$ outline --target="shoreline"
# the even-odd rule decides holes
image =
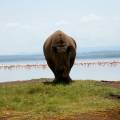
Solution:
[[[10,84],[16,84],[29,83],[53,83],[51,82],[55,79],[53,78],[41,78],[37,79],[25,80],[18,80],[12,81],[0,82],[0,85],[2,85],[5,84],[3,85]],[[110,85],[115,87],[119,87],[120,89],[120,80],[113,81],[107,80],[92,80],[84,79],[86,80],[81,79],[79,80],[74,80],[71,82],[84,81],[93,81],[100,82],[101,83]]]

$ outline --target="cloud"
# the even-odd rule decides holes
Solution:
[[[8,24],[7,22],[5,26],[8,27],[19,27],[20,25],[20,23],[16,22],[9,22]]]
[[[103,17],[95,15],[96,14],[88,14],[90,15],[82,16],[80,19],[80,21],[83,22],[89,22],[102,21],[103,19]]]
[[[57,21],[55,24],[55,26],[63,26],[71,24],[67,21],[65,20],[59,20],[61,21]]]
[[[116,22],[120,22],[120,16],[116,16],[111,19]]]
[[[9,22],[5,23],[5,28],[9,29],[13,29],[11,28],[16,29],[30,29],[31,27],[31,25],[26,23],[16,22]]]

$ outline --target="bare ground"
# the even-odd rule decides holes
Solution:
[[[120,120],[120,109],[118,108],[119,109],[114,109],[103,111],[93,112],[87,113],[83,113],[76,115],[72,116],[68,116],[68,117],[61,119],[57,119],[60,120]]]
[[[107,85],[109,85],[116,88],[120,88],[120,81],[106,81],[102,80],[101,82]]]
[[[112,109],[104,111],[91,112],[87,113],[81,113],[69,116],[59,118],[59,117],[52,118],[48,118],[44,117],[43,120],[120,120],[120,108],[115,108],[117,109]],[[7,115],[9,116],[5,115],[7,116],[2,116],[1,115],[0,120],[21,120],[19,117],[19,114],[18,116],[14,115],[16,116],[12,115]],[[29,115],[27,116],[22,120],[40,120],[38,119],[40,118],[31,119]],[[18,119],[13,119],[16,118]]]

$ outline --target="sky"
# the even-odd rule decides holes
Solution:
[[[120,46],[120,0],[0,0],[0,54],[11,54],[34,53],[43,53],[43,45],[48,36],[57,30],[61,30],[67,34],[74,38],[77,44],[77,49],[80,50],[83,48],[108,48],[113,47]]]

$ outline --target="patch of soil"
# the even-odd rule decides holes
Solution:
[[[120,109],[110,109],[112,110],[100,111],[97,112],[83,113],[72,116],[69,116],[65,118],[61,119],[57,119],[60,120],[120,120]]]
[[[106,81],[102,80],[101,82],[107,85],[109,85],[116,88],[120,88],[120,81]]]
[[[57,117],[55,118],[45,118],[42,120],[120,120],[120,108],[116,109],[114,109],[103,111],[94,112],[82,113],[69,116],[62,118]],[[0,117],[0,120],[10,120],[8,119],[12,120],[12,118],[16,117],[14,116],[3,116],[5,117]],[[32,120],[40,120],[38,119],[34,119],[34,117]],[[27,120],[28,120],[28,119],[24,119]],[[32,119],[28,118],[30,119],[30,120]],[[18,120],[20,120],[19,118]]]
[[[109,97],[113,99],[120,100],[120,95],[115,94],[111,93],[110,92]]]

